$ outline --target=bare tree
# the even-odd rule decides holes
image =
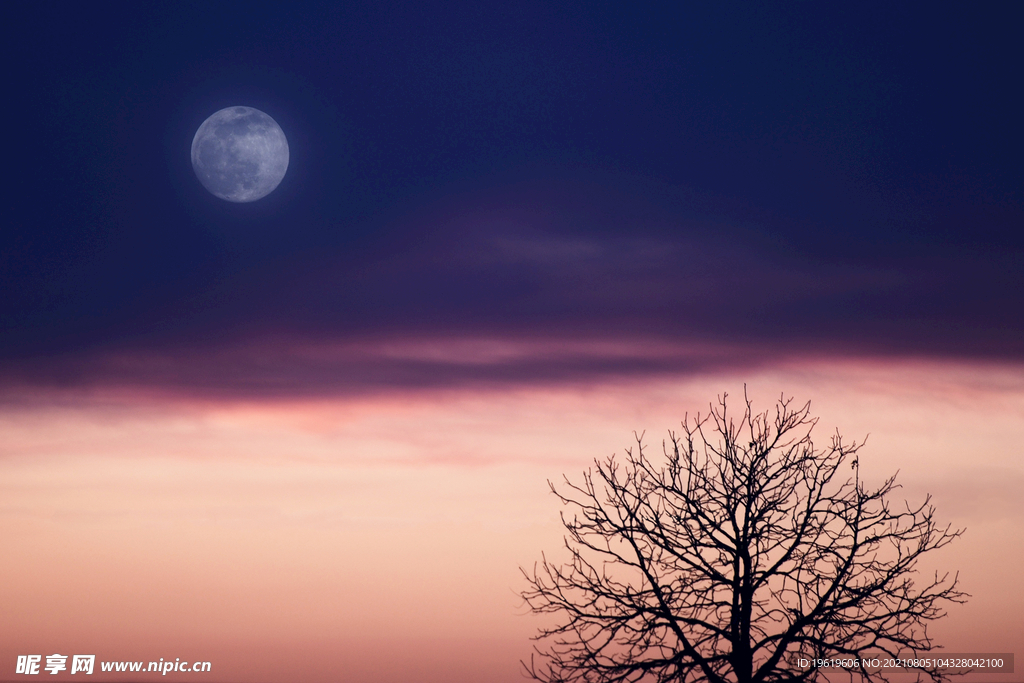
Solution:
[[[559,615],[557,625],[540,629],[535,656],[523,666],[533,679],[550,682],[710,681],[739,683],[818,680],[825,674],[812,661],[823,659],[859,659],[866,653],[904,654],[933,648],[926,624],[944,615],[943,605],[965,601],[956,576],[941,575],[916,583],[916,565],[923,554],[944,547],[963,532],[938,525],[929,497],[919,506],[892,503],[896,475],[871,489],[861,480],[858,453],[864,443],[844,444],[838,432],[827,448],[816,448],[810,434],[818,419],[810,416],[810,403],[798,408],[783,397],[772,412],[755,414],[748,398],[739,420],[727,414],[724,394],[707,416],[684,420],[680,436],[671,432],[663,448],[666,462],[659,467],[645,454],[641,435],[621,463],[614,455],[596,463],[577,486],[566,477],[562,491],[548,483],[568,510],[562,513],[569,562],[557,565],[545,558],[530,571],[522,570],[529,586],[521,595],[533,612]],[[839,668],[869,681],[886,679],[860,662]],[[921,667],[917,673],[941,681],[947,675],[934,667]]]

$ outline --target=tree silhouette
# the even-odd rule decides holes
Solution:
[[[944,615],[943,604],[964,602],[956,576],[942,575],[918,584],[916,566],[922,554],[944,547],[963,532],[936,524],[929,496],[919,507],[888,500],[897,486],[894,475],[873,489],[861,481],[858,454],[864,443],[845,444],[837,432],[827,448],[817,449],[810,438],[817,419],[810,417],[810,403],[798,408],[783,396],[772,413],[755,414],[748,398],[740,420],[728,416],[724,394],[706,417],[685,418],[680,436],[671,432],[663,448],[666,462],[659,467],[646,456],[640,434],[635,450],[627,450],[623,463],[612,455],[585,473],[579,486],[565,477],[563,491],[548,483],[568,510],[561,513],[569,562],[555,565],[546,558],[523,573],[530,587],[521,594],[532,612],[558,614],[558,624],[540,629],[535,655],[523,666],[531,678],[549,682],[709,681],[714,682],[811,681],[823,678],[825,670],[812,665],[815,659],[858,659],[866,653],[908,654],[933,647],[926,624]],[[867,680],[885,680],[885,675],[858,664],[839,668]],[[945,672],[924,666],[917,673],[941,681]]]

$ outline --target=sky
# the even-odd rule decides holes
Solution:
[[[1024,652],[1024,593],[1016,573],[1024,555],[1024,140],[1020,123],[1024,13],[1017,4],[801,3],[296,3],[30,3],[1,9],[9,165],[0,238],[0,535],[8,549],[0,574],[0,678],[14,681],[17,655],[96,653],[98,660],[211,660],[209,674],[167,674],[177,681],[515,682],[542,619],[525,613],[520,570],[560,547],[559,504],[547,486],[631,445],[636,430],[656,453],[669,431],[725,393],[767,410],[781,394],[812,402],[821,444],[835,431],[867,441],[861,467],[878,481],[898,470],[908,500],[932,494],[941,519],[967,532],[933,567],[957,572],[971,599],[932,628],[948,652]],[[289,170],[275,192],[251,204],[226,203],[206,191],[192,172],[189,150],[195,131],[212,112],[239,104],[272,115],[289,139]]]

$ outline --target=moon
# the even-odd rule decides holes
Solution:
[[[208,191],[219,198],[236,203],[252,202],[266,196],[278,186],[287,171],[289,160],[289,149],[285,135],[275,120],[262,111],[246,106],[233,106],[219,110],[206,119],[196,132],[191,148],[191,160],[197,178]]]

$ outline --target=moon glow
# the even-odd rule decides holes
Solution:
[[[244,106],[233,106],[218,111],[205,120],[196,133],[191,146],[192,165],[198,179],[209,192],[224,200],[241,203],[258,200],[273,191],[283,179],[289,163],[289,148],[283,131],[273,118],[259,110]]]

